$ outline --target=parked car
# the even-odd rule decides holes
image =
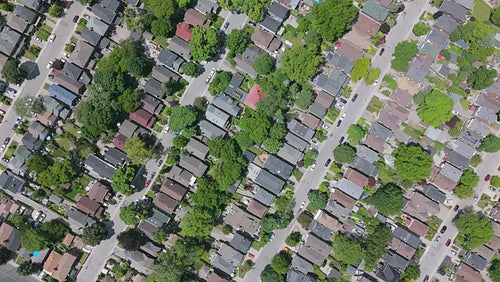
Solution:
[[[6,145],[10,142],[11,138],[9,137],[7,137],[4,141],[4,145]]]
[[[489,175],[488,173],[484,179],[484,181],[489,181],[491,177],[490,173]]]
[[[12,88],[8,88],[7,91],[13,93],[13,94],[17,93],[17,90],[16,90]]]
[[[338,120],[337,124],[336,125],[338,128],[341,124],[342,120]]]
[[[447,231],[447,226],[443,226],[440,231],[440,233],[443,233],[441,234],[445,233],[446,229]]]
[[[2,161],[6,162],[4,163],[9,163],[10,160],[8,158],[4,157],[3,156]]]
[[[328,159],[325,163],[325,167],[329,167],[327,166],[331,163],[331,159]]]
[[[496,191],[496,188],[491,186],[489,186],[489,189],[492,191]]]
[[[39,217],[39,221],[42,222],[44,222],[42,221],[46,218],[46,214],[41,212]]]
[[[144,186],[146,188],[150,185],[151,181],[152,180],[147,180]]]
[[[311,171],[314,170],[314,169],[316,165],[315,163],[311,165],[310,168]]]
[[[479,195],[477,194],[476,194],[473,199],[473,202],[476,203],[479,199]]]
[[[292,253],[292,250],[290,248],[286,247],[285,246],[284,251],[290,254]]]
[[[458,211],[459,207],[459,205],[455,205],[454,209],[453,209],[456,213]]]
[[[344,142],[345,138],[346,137],[342,136],[339,141],[339,144],[342,144]]]
[[[374,85],[376,85],[380,82],[376,79],[373,84]]]
[[[451,243],[451,239],[449,239],[447,240],[445,245],[448,247]]]
[[[79,16],[77,16],[75,15],[73,19],[73,22],[76,23],[78,22]]]
[[[252,258],[256,257],[251,253],[247,253],[247,256],[251,258]]]
[[[379,54],[380,56],[383,55],[383,54],[385,50],[385,48],[381,48]]]
[[[224,29],[227,29],[230,23],[228,22],[227,21],[224,25]]]
[[[323,129],[329,129],[329,127],[325,122],[322,126]]]
[[[51,69],[53,64],[53,63],[54,62],[50,61],[47,66],[47,69]]]
[[[340,120],[342,120],[346,117],[346,113],[344,113],[346,112],[342,113],[341,117],[340,115]]]
[[[0,152],[3,152],[5,150],[6,146],[5,144],[0,147]]]
[[[287,183],[290,185],[295,186],[296,183],[295,182],[291,180],[287,180]]]
[[[305,208],[306,204],[306,202],[305,201],[301,202],[301,203],[299,207],[299,210],[303,210]]]
[[[90,16],[88,14],[84,14],[83,17],[88,20],[90,19]]]
[[[13,125],[12,130],[16,130],[17,129],[19,125],[17,123]]]
[[[49,42],[54,42],[56,37],[57,36],[53,34],[51,35],[50,35],[48,39],[49,39]]]
[[[435,240],[435,242],[439,242],[440,238],[441,238],[440,235],[438,235]]]
[[[351,100],[353,102],[355,102],[358,96],[357,92],[356,94],[354,94]]]

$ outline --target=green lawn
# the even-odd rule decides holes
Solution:
[[[70,141],[66,139],[57,139],[56,142],[60,147],[64,148],[64,150],[69,151],[70,147]]]
[[[380,111],[384,104],[375,96],[373,96],[367,108],[365,109],[371,113],[377,113]]]
[[[476,17],[477,20],[481,22],[487,21],[489,20],[490,12],[490,8],[481,0],[477,0],[473,1],[475,2],[473,13],[473,16]]]
[[[168,44],[167,40],[168,40],[166,37],[158,36],[156,38],[155,36],[154,42],[155,42],[160,45],[163,49],[168,49]]]
[[[59,148],[55,150],[50,153],[50,155],[56,158],[60,157],[65,158],[68,156],[68,153],[64,150],[60,148]]]
[[[47,30],[41,29],[40,30],[36,32],[36,36],[40,38],[41,40],[46,41],[47,41],[50,35],[50,34]]]

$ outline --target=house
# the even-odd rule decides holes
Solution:
[[[192,28],[188,23],[185,22],[179,23],[176,28],[176,35],[185,41],[188,42],[190,41],[193,35],[192,32]]]
[[[19,209],[19,205],[17,204],[12,200],[5,197],[1,197],[0,200],[0,216],[3,220],[4,219],[8,217],[10,213],[15,213]]]
[[[376,275],[383,281],[388,282],[396,282],[400,281],[400,275],[401,275],[398,271],[388,264],[386,264],[378,270]]]
[[[255,110],[257,109],[257,103],[263,98],[267,97],[268,95],[262,92],[262,90],[260,86],[256,83],[255,83],[250,90],[243,103],[247,106]]]
[[[160,209],[161,210],[169,214],[172,214],[175,210],[177,206],[177,201],[163,193],[156,193],[155,197],[153,201],[154,205]]]
[[[458,271],[455,274],[455,281],[459,282],[480,281],[483,279],[481,274],[473,268],[462,262],[459,267]]]
[[[22,35],[16,31],[7,26],[6,25],[0,33],[0,52],[1,52],[8,56],[11,56],[15,54],[17,50],[18,45],[22,38]]]
[[[445,14],[440,17],[435,21],[434,25],[435,29],[436,27],[440,29],[448,34],[450,34],[457,28],[458,24],[456,20],[449,16]]]
[[[141,108],[142,108],[148,112],[155,115],[159,114],[162,110],[163,109],[163,105],[160,100],[150,95],[146,94],[141,100]]]
[[[108,24],[113,24],[116,17],[116,11],[103,7],[102,3],[100,4],[94,4],[91,9],[91,10],[94,14],[96,16]]]
[[[181,201],[186,193],[187,193],[187,189],[185,188],[180,184],[172,180],[167,178],[163,183],[160,189],[160,191],[161,191],[172,198],[178,201]]]
[[[129,118],[137,123],[142,126],[147,128],[151,128],[155,121],[155,117],[150,113],[143,109],[139,109],[134,112],[130,113]]]
[[[315,130],[319,127],[321,127],[322,123],[321,119],[309,112],[308,112],[301,114],[301,119],[302,123],[308,127],[313,130]]]
[[[83,69],[80,67],[70,62],[66,62],[63,67],[62,72],[63,73],[68,77],[72,79],[77,81],[79,79],[83,72]]]
[[[321,266],[330,253],[331,247],[329,244],[323,241],[317,237],[311,234],[310,233],[304,245],[300,249],[298,254],[302,257],[314,264]]]
[[[409,264],[409,260],[403,257],[398,254],[394,253],[387,253],[383,258],[384,261],[389,265],[395,269],[400,270],[398,271],[403,272]]]
[[[50,85],[49,90],[50,95],[68,106],[72,107],[76,104],[77,96],[76,96],[72,93],[66,89],[58,85],[54,84]]]
[[[364,189],[349,180],[345,178],[343,178],[334,185],[341,191],[354,198],[354,199],[358,199],[362,196]]]
[[[78,41],[74,50],[71,54],[70,57],[70,61],[79,66],[82,68],[85,68],[90,60],[93,54],[95,47],[85,42],[80,40],[81,41]]]
[[[312,272],[313,267],[312,263],[311,263],[298,255],[299,254],[294,254],[292,258],[291,264],[291,268],[304,274],[309,274],[307,273]]]
[[[40,150],[43,146],[44,145],[43,140],[39,139],[31,134],[32,133],[27,132],[23,137],[22,140],[22,144],[27,148],[32,151],[36,151]]]
[[[191,53],[190,55],[191,49],[189,43],[183,40],[179,37],[175,36],[170,39],[169,44],[169,49],[183,58],[187,60],[191,60]]]
[[[20,0],[19,2],[26,6],[27,7],[35,11],[39,11],[42,7],[43,3],[43,1],[39,0]]]
[[[375,20],[379,22],[383,22],[387,17],[388,16],[388,12],[387,8],[383,6],[374,0],[368,0],[362,10],[363,13],[369,16]]]
[[[147,222],[151,224],[155,227],[161,227],[167,225],[170,220],[170,217],[156,208],[154,206],[152,209],[152,214],[147,220]]]
[[[474,1],[472,0],[454,0],[455,3],[459,4],[469,10],[472,10],[474,6]]]
[[[276,176],[265,170],[261,169],[253,180],[253,182],[254,182],[269,191],[276,195],[278,195],[281,191],[284,185],[285,185],[285,181],[284,181]]]
[[[419,51],[420,54],[424,57],[431,60],[431,61],[436,60],[440,52],[440,47],[439,47],[435,44],[428,42],[424,42],[426,43],[423,43]],[[423,55],[427,55],[428,56],[423,56]]]
[[[279,157],[293,165],[296,165],[299,161],[303,159],[303,155],[304,155],[301,151],[293,147],[287,143],[284,143],[284,144],[277,154]]]
[[[324,212],[323,210],[320,210],[315,216],[313,221],[310,227],[312,233],[325,241],[331,241],[334,233],[338,232],[342,230],[342,224],[338,220]]]
[[[0,229],[0,244],[4,246],[9,250],[14,252],[18,250],[21,244],[21,235],[20,231],[13,226],[8,223],[8,222],[5,221],[1,224]]]
[[[192,26],[196,26],[203,25],[207,22],[207,18],[206,20],[205,15],[198,11],[192,8],[191,8],[187,10],[184,15],[184,22]]]
[[[289,144],[294,148],[295,148],[301,152],[305,150],[305,148],[309,146],[309,143],[303,139],[292,133],[288,132],[286,136],[285,137],[285,141]]]
[[[116,148],[110,148],[105,152],[104,156],[104,160],[108,162],[114,166],[118,168],[122,167],[130,163],[130,158],[123,152]]]
[[[427,39],[427,40],[433,43],[440,48],[446,48],[448,44],[448,41],[449,35],[442,31],[436,28],[435,28],[428,34]]]
[[[211,13],[216,13],[217,10],[219,6],[218,6],[217,2],[215,2],[211,0],[198,0],[196,5],[195,8],[197,10],[204,14]]]
[[[347,40],[343,40],[338,46],[337,53],[342,56],[347,58],[352,61],[354,61],[363,58],[364,54],[363,50]]]
[[[352,211],[356,205],[356,200],[340,190],[341,189],[333,189],[333,190],[330,195],[330,199],[334,201],[350,211]]]
[[[429,184],[427,184],[422,186],[423,194],[432,200],[433,200],[439,203],[444,204],[447,198],[446,194],[433,185]]]
[[[415,249],[403,242],[397,238],[393,237],[392,239],[391,248],[394,252],[407,259],[408,260],[410,260],[416,252],[416,249]]]
[[[78,210],[73,208],[68,208],[65,214],[65,215],[68,219],[69,224],[79,230],[93,225],[96,221],[87,215],[82,212]]]
[[[99,178],[104,179],[110,181],[112,181],[114,173],[116,169],[114,166],[92,154],[86,158],[85,162],[85,166],[90,172],[92,174],[98,177]]]
[[[84,41],[85,40],[88,43],[93,46],[99,46],[99,43],[102,37],[102,35],[100,35],[96,32],[86,27],[81,31],[80,35]]]
[[[158,99],[162,99],[163,98],[165,94],[162,89],[162,83],[157,80],[153,78],[151,78],[147,80],[144,86],[144,91],[149,94],[153,96]]]
[[[425,237],[426,233],[428,232],[429,228],[426,224],[416,219],[412,218],[405,218],[404,221],[408,229],[414,233],[415,234],[421,237]]]
[[[497,122],[497,118],[496,111],[488,107],[480,106],[476,111],[475,113],[475,117],[479,120],[487,124],[489,124]]]
[[[269,155],[264,164],[264,168],[265,168],[270,172],[277,176],[281,177],[283,179],[288,179],[290,176],[293,170],[294,166],[293,166],[286,162],[278,158],[274,155]]]
[[[248,205],[247,207],[247,211],[256,216],[259,218],[262,218],[266,213],[268,209],[267,207],[254,199],[252,199]]]
[[[390,98],[395,101],[399,104],[405,107],[407,107],[412,103],[413,97],[408,91],[400,88],[398,88],[391,94]]]
[[[103,209],[99,203],[92,201],[89,197],[85,196],[81,197],[80,198],[77,202],[76,208],[85,213],[93,217],[99,217],[103,211]]]
[[[289,11],[286,7],[283,6],[276,2],[272,2],[267,11],[270,16],[281,23],[288,17]]]
[[[207,169],[207,165],[198,159],[190,155],[186,155],[188,156],[182,156],[179,163],[179,166],[189,171],[198,177],[202,177]]]
[[[462,171],[460,169],[456,168],[448,163],[444,163],[439,171],[439,173],[431,180],[433,184],[441,189],[452,192],[453,190],[460,179],[462,175]]]
[[[347,168],[345,172],[344,173],[344,177],[348,180],[352,182],[357,185],[357,186],[362,187],[368,186],[369,182],[369,178],[363,174],[351,168]]]
[[[158,61],[167,67],[177,72],[181,71],[181,66],[185,61],[183,58],[169,50],[162,49],[159,54],[158,57]]]
[[[166,68],[162,66],[157,65],[153,67],[152,73],[152,77],[162,83],[172,81],[178,81],[181,77],[176,73],[171,70]]]
[[[316,281],[316,279],[303,273],[297,271],[293,269],[289,269],[286,276],[286,281],[289,282],[312,282]]]
[[[287,123],[287,127],[289,131],[293,133],[299,137],[307,141],[311,140],[314,137],[315,131],[311,129],[302,123],[294,119]]]
[[[220,95],[216,97],[212,100],[212,104],[214,105],[218,108],[222,110],[232,116],[235,117],[238,115],[241,110],[241,107],[240,107],[238,102],[234,100],[229,96],[223,93],[220,94]]]
[[[343,71],[346,73],[350,74],[352,72],[354,65],[352,61],[348,58],[344,56],[340,55],[336,53],[329,53],[326,57],[327,62],[333,66],[334,66]]]
[[[253,65],[257,57],[258,57],[263,54],[262,50],[254,46],[248,46],[243,53],[244,54],[237,55],[234,59],[236,63],[236,67],[242,72],[248,74],[251,78],[255,78],[257,76],[257,72],[254,70]]]
[[[139,126],[129,120],[124,120],[122,124],[120,125],[118,133],[126,137],[135,136],[139,128]]]
[[[259,23],[260,27],[266,30],[271,33],[275,34],[278,32],[281,25],[281,22],[275,19],[271,16],[269,15],[265,15],[263,20]]]
[[[240,233],[239,232],[235,232],[233,237],[230,243],[231,247],[232,247],[237,250],[244,254],[246,254],[248,250],[249,250],[252,243],[252,240],[247,238]]]
[[[260,28],[255,28],[254,32],[251,38],[252,41],[259,47],[268,51],[268,52],[272,52],[276,51],[281,47],[282,43],[276,36]]]
[[[360,12],[357,19],[353,25],[353,27],[370,36],[375,36],[379,30],[380,28],[380,23],[374,19],[361,12]]]
[[[105,36],[109,28],[109,25],[95,17],[91,17],[88,20],[86,27],[87,29],[96,33],[102,37],[103,36]]]
[[[373,163],[379,160],[381,158],[380,157],[377,152],[366,146],[362,145],[360,145],[357,150],[356,153],[357,156],[366,160],[371,163]]]
[[[472,250],[473,251],[478,255],[488,261],[490,261],[496,254],[497,253],[496,248],[491,248],[485,245],[484,245],[477,247]],[[491,242],[489,245],[491,246]]]
[[[451,144],[451,153],[449,148],[445,148],[446,155],[445,160],[449,163],[453,164],[456,168],[464,169],[468,167],[470,163],[470,159],[474,156],[475,152],[476,152],[474,148],[470,146],[461,140],[457,139],[454,139]]]
[[[452,17],[459,23],[463,22],[466,16],[467,12],[468,12],[466,8],[457,3],[450,0],[447,0],[441,5],[439,10],[446,14],[450,15]]]
[[[167,177],[177,182],[186,187],[190,186],[193,182],[194,182],[195,178],[192,173],[178,166],[173,166],[167,174]]]
[[[186,146],[186,150],[193,155],[199,159],[205,159],[206,155],[208,154],[209,150],[208,146],[201,142],[193,138],[191,138]]]
[[[201,134],[211,140],[215,139],[215,138],[219,137],[221,138],[225,136],[226,132],[222,129],[211,123],[206,120],[201,120],[198,125],[201,133]]]
[[[29,25],[30,24],[20,17],[14,14],[9,14],[7,17],[7,22],[8,26],[21,33],[24,33],[28,27]]]
[[[235,92],[238,90],[244,80],[244,78],[241,74],[237,73],[234,73],[229,83],[229,84],[224,91],[227,94],[234,97]]]
[[[479,271],[481,271],[487,266],[488,262],[488,260],[480,256],[476,253],[471,251],[468,251],[465,255],[463,260],[465,263]]]
[[[327,93],[335,97],[339,97],[341,94],[345,85],[348,83],[348,78],[347,74],[342,71],[338,69],[334,69],[328,76],[324,74],[320,74],[312,83]]]
[[[227,207],[224,214],[224,222],[232,227],[237,230],[241,230],[250,234],[256,234],[260,226],[259,224],[260,220],[256,217],[248,213],[231,202]]]
[[[231,276],[232,276],[241,263],[244,257],[244,255],[232,247],[228,245],[223,243],[220,247],[218,251],[218,255],[213,258],[211,262],[212,266]]]
[[[28,129],[28,132],[35,137],[43,140],[48,135],[49,131],[44,125],[37,121],[35,121],[31,123]]]
[[[403,228],[398,226],[393,231],[393,236],[404,242],[415,249],[420,245],[421,241],[418,236]]]
[[[216,107],[212,104],[210,104],[207,108],[207,109],[205,113],[205,118],[212,123],[218,126],[219,127],[224,128],[228,122],[230,117],[229,114],[228,114]]]
[[[133,261],[137,262],[140,266],[147,269],[151,269],[152,268],[154,263],[154,259],[151,258],[146,255],[145,253],[138,250],[134,250],[136,251],[132,251],[128,252],[128,257],[130,257]]]
[[[357,156],[356,156],[354,161],[351,165],[352,168],[354,168],[364,174],[368,176],[375,177],[378,173],[378,168],[372,163],[364,159]]]
[[[267,206],[271,206],[274,201],[275,197],[275,195],[265,189],[261,187],[257,187],[256,191],[255,192],[255,199],[261,203]]]
[[[161,250],[161,248],[156,246],[152,243],[150,242],[148,242],[139,248],[145,253],[149,255],[154,258],[158,258],[157,257]]]
[[[84,88],[85,86],[84,84],[79,81],[75,80],[60,72],[58,73],[53,74],[53,79],[54,83],[59,84],[59,85],[76,94],[80,94]]]
[[[24,187],[26,183],[25,179],[15,174],[8,170],[4,170],[0,175],[0,189],[7,190],[15,194],[16,193],[20,192],[21,188],[23,188]]]
[[[419,83],[424,83],[428,80],[426,80],[426,76],[428,73],[432,64],[432,59],[429,59],[429,57],[420,55],[421,54],[417,54],[417,56],[410,62],[408,70],[406,74],[409,78]],[[429,45],[428,47],[433,47]],[[433,52],[435,52],[435,48]]]
[[[335,98],[327,93],[323,91],[317,91],[314,103],[316,103],[322,106],[327,109],[330,109],[334,103],[335,102]]]
[[[87,195],[89,199],[93,201],[101,204],[108,194],[109,190],[106,186],[96,181],[92,186],[89,191]]]

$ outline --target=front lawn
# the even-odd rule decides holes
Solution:
[[[475,0],[474,3],[475,1],[473,12],[473,16],[477,18],[475,19],[481,22],[487,21],[489,20],[490,12],[490,8],[481,0]]]
[[[41,48],[37,46],[33,45],[32,44],[24,54],[24,57],[28,58],[30,60],[35,61],[39,54],[41,50]]]
[[[435,216],[432,216],[430,219],[425,222],[425,224],[430,228],[425,236],[425,238],[428,240],[432,240],[435,235],[438,231],[439,226],[441,225],[442,221],[441,219]]]
[[[164,49],[168,49],[168,39],[165,37],[161,36],[157,36],[156,38],[155,36],[154,42],[161,46]]]
[[[366,109],[368,112],[372,113],[376,113],[378,114],[382,107],[383,107],[384,103],[380,101],[378,97],[374,96],[373,96],[369,104]]]
[[[45,41],[47,41],[50,35],[51,34],[47,31],[43,29],[40,29],[40,30],[36,32],[36,36],[42,40]]]

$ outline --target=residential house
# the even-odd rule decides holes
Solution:
[[[188,42],[190,41],[193,35],[192,32],[192,28],[188,23],[185,22],[179,23],[176,28],[176,35],[185,41]],[[208,1],[210,0],[206,0]]]
[[[432,200],[433,200],[439,203],[444,204],[447,198],[446,194],[433,185],[429,184],[427,184],[422,186],[423,194]]]
[[[449,35],[446,33],[436,28],[435,28],[428,34],[427,39],[427,40],[433,43],[437,46],[442,49],[447,47],[448,45],[448,41]]]
[[[387,17],[388,16],[388,12],[387,8],[378,3],[377,1],[373,0],[368,0],[362,10],[363,13],[369,16],[379,22],[383,22]]]
[[[212,266],[231,276],[232,276],[241,263],[244,257],[244,255],[232,247],[228,245],[223,243],[220,247],[218,251],[218,255],[213,258],[211,262]]]
[[[315,130],[319,127],[321,127],[323,123],[322,123],[321,119],[309,112],[305,112],[307,113],[302,113],[300,117],[303,124],[309,127],[310,129]]]
[[[130,257],[133,261],[137,262],[140,266],[147,269],[151,269],[152,268],[155,260],[147,256],[144,252],[137,250],[134,251],[132,251],[128,252],[128,257]]]
[[[342,225],[339,221],[322,210],[319,210],[316,214],[312,223],[310,227],[311,233],[317,236],[325,241],[331,241],[334,234],[342,230]]]
[[[142,126],[147,128],[151,128],[154,123],[156,119],[152,114],[141,108],[142,109],[139,109],[134,112],[130,113],[129,118],[137,123]]]
[[[292,258],[291,264],[291,268],[304,274],[307,274],[313,270],[313,264],[303,258],[296,253],[295,253]]]
[[[481,257],[489,261],[497,254],[496,248],[490,248],[489,246],[483,245],[473,249],[471,250]],[[490,243],[489,245],[491,245]]]
[[[91,10],[94,14],[96,16],[108,24],[113,24],[116,17],[116,12],[111,9],[103,7],[102,3],[100,4],[94,4],[91,9]]]
[[[293,134],[290,132],[288,132],[285,137],[285,141],[291,146],[294,148],[295,148],[301,152],[305,150],[305,148],[309,146],[309,143],[303,139],[294,134]]]
[[[140,247],[140,250],[154,258],[158,258],[157,257],[162,249],[159,247],[148,241],[147,243]]]
[[[364,189],[347,179],[343,178],[335,184],[336,187],[343,192],[352,197],[355,199],[359,199],[362,196]]]
[[[212,100],[212,104],[214,105],[218,108],[222,110],[232,116],[235,117],[238,115],[241,110],[241,107],[240,107],[238,102],[234,100],[229,96],[223,93],[220,94],[220,95],[216,97]]]
[[[232,227],[236,230],[241,230],[250,234],[256,234],[260,226],[258,218],[248,213],[236,205],[231,203],[227,207],[224,214],[224,222]]]
[[[157,65],[153,67],[152,73],[152,77],[162,83],[172,81],[178,81],[181,77],[176,73],[171,70],[159,65]]]
[[[339,189],[333,189],[333,190],[330,195],[330,199],[334,201],[350,211],[352,211],[356,205],[356,200],[347,194],[343,192]]]
[[[275,35],[263,30],[263,29],[259,28],[255,28],[254,32],[251,38],[252,41],[259,47],[270,52],[275,52],[281,47],[282,43]]]
[[[212,13],[216,13],[219,6],[218,5],[216,1],[215,2],[211,0],[198,0],[196,5],[195,8],[197,10],[204,14]]]
[[[403,228],[398,226],[393,231],[393,236],[404,242],[410,246],[416,249],[421,243],[421,241],[418,236]]]
[[[266,206],[271,206],[273,203],[276,196],[270,192],[265,189],[261,187],[257,186],[256,190],[255,191],[255,199]]]
[[[324,260],[329,256],[331,248],[329,244],[315,236],[310,233],[304,245],[300,249],[298,254],[302,257],[311,262],[319,266],[323,265]]]
[[[77,202],[76,208],[88,215],[94,217],[99,217],[103,211],[103,209],[99,203],[92,201],[89,197],[85,196],[82,196]]]
[[[377,152],[366,146],[362,145],[360,145],[357,150],[356,153],[357,156],[366,160],[371,163],[373,163],[379,160],[381,158],[380,157]]]
[[[229,83],[229,84],[224,91],[227,94],[233,97],[235,97],[235,95],[236,93],[240,88],[239,88],[244,80],[244,78],[241,74],[237,73],[234,73]],[[237,99],[239,99],[242,97],[237,95],[236,96],[238,96]]]
[[[285,181],[284,181],[276,176],[265,170],[261,169],[256,176],[252,181],[269,191],[276,195],[278,195],[281,191],[284,185],[285,185]]]
[[[335,101],[335,98],[332,96],[323,91],[317,91],[316,94],[315,100],[314,102],[323,106],[324,108],[329,109],[331,108]]]
[[[441,5],[439,10],[446,14],[450,15],[452,17],[459,23],[463,22],[464,21],[467,14],[467,9],[459,4],[450,0],[447,0]]]
[[[48,135],[49,131],[44,125],[37,121],[35,121],[31,123],[28,129],[28,132],[35,137],[43,140]]]
[[[287,123],[287,127],[289,131],[293,133],[299,137],[307,141],[311,140],[314,137],[315,131],[311,129],[302,123],[294,119]]]
[[[360,187],[364,187],[369,185],[369,178],[363,174],[351,168],[347,168],[345,172],[344,173],[344,177],[348,180]]]
[[[1,224],[0,229],[0,244],[4,246],[9,250],[15,252],[18,250],[21,244],[21,235],[20,231],[13,226],[8,223],[8,222],[5,221]]]
[[[221,138],[225,136],[226,132],[222,129],[211,123],[206,120],[201,120],[198,125],[201,133],[201,134],[211,140],[215,139],[215,138],[219,137]]]
[[[468,167],[471,159],[474,155],[476,151],[475,149],[464,142],[458,139],[454,139],[451,143],[450,149],[446,148],[446,155],[445,159],[448,163],[453,164],[456,168],[464,169]]]
[[[167,225],[170,220],[170,217],[158,209],[154,207],[152,209],[152,215],[147,219],[146,220],[148,223],[155,227],[161,227]]]
[[[202,177],[207,169],[207,165],[198,159],[190,155],[186,155],[188,156],[182,156],[179,163],[179,166],[189,171],[198,177]]]
[[[445,14],[438,18],[434,23],[434,27],[436,28],[436,27],[440,29],[448,34],[450,34],[457,28],[458,24],[456,20],[449,16]]]
[[[263,98],[267,97],[268,95],[262,92],[262,91],[261,87],[257,84],[255,83],[250,90],[248,94],[245,98],[243,103],[247,106],[255,110],[257,109],[257,103]]]
[[[425,78],[430,70],[432,63],[432,58],[418,54],[410,63],[406,75],[411,79],[421,84],[426,83],[427,79]],[[433,52],[432,56],[436,55],[436,48],[433,50],[427,50],[429,53]],[[428,44],[430,45],[426,48],[432,48],[432,45]]]
[[[371,125],[369,132],[369,134],[373,135],[375,137],[379,138],[385,142],[386,142],[391,138],[393,133],[392,132],[391,130],[381,124],[377,122]]]
[[[160,209],[161,210],[169,214],[173,213],[177,207],[177,201],[169,196],[163,193],[156,193],[155,197],[153,201],[154,205]]]
[[[286,280],[288,282],[312,282],[316,281],[316,279],[308,275],[297,271],[293,269],[289,269],[287,273]]]
[[[78,41],[74,50],[71,54],[70,57],[70,61],[71,61],[82,68],[85,68],[90,60],[93,54],[95,47],[83,41]]]
[[[350,75],[352,71],[354,66],[353,62],[348,58],[344,56],[340,55],[336,53],[329,53],[326,57],[327,62],[332,65]]]
[[[56,99],[70,107],[75,106],[78,97],[66,89],[58,85],[54,84],[51,84],[49,88],[49,94]]]
[[[374,19],[361,12],[360,12],[354,24],[353,23],[353,28],[355,28],[368,35],[371,37],[376,35],[380,28],[380,23]]]
[[[264,53],[263,52],[262,50],[254,46],[248,46],[243,53],[244,54],[237,55],[234,59],[236,63],[236,68],[243,72],[244,73],[248,74],[250,77],[254,78],[257,76],[257,72],[254,70],[253,65],[257,57]]]
[[[85,165],[86,169],[88,169],[90,173],[91,174],[99,178],[104,179],[110,181],[112,181],[114,173],[116,169],[114,166],[92,154],[87,157],[85,161]]]
[[[81,32],[80,34],[81,38],[91,45],[94,46],[99,46],[99,43],[102,37],[103,36],[94,31],[89,29],[90,28],[85,27]]]
[[[29,9],[23,6],[19,5],[18,5],[14,11],[14,13],[8,15],[7,18],[7,24],[12,28],[21,33],[24,33],[28,27],[30,23],[29,19],[32,15],[35,16],[35,20],[37,18],[36,14]]]
[[[349,41],[347,40],[343,40],[343,41],[339,43],[338,48],[336,52],[340,55],[347,58],[352,61],[355,61],[359,59],[363,58],[364,54],[363,49],[355,45]]]
[[[187,60],[191,60],[191,53],[190,55],[191,49],[189,43],[183,40],[179,37],[175,36],[170,39],[169,44],[169,49],[183,58]]]
[[[35,11],[40,11],[42,7],[43,3],[43,1],[39,0],[20,0],[19,2],[23,4],[25,6]]]
[[[114,166],[118,168],[122,167],[130,163],[130,158],[122,151],[116,148],[110,148],[105,152],[104,156],[104,160],[108,162]]]
[[[163,109],[163,105],[160,100],[150,95],[146,94],[145,94],[143,98],[141,100],[141,108],[142,108],[148,112],[155,115],[159,114],[162,110]]]
[[[244,236],[240,233],[239,232],[235,232],[233,237],[230,243],[231,247],[232,247],[237,250],[244,254],[246,254],[250,248],[252,243],[252,240]]]
[[[254,199],[252,199],[249,203],[247,207],[247,211],[256,216],[259,218],[263,218],[263,217],[266,213],[268,209],[266,206]]]
[[[160,191],[161,191],[175,200],[180,201],[182,200],[184,196],[187,192],[187,189],[185,188],[180,184],[172,180],[167,178],[163,183],[160,189]]]
[[[275,19],[271,16],[269,15],[265,15],[263,20],[259,23],[260,27],[266,30],[271,33],[275,34],[278,32],[281,25],[281,22]]]
[[[181,184],[186,187],[190,186],[194,182],[195,178],[192,173],[178,166],[173,166],[167,174],[167,177]]]
[[[93,225],[96,221],[84,213],[76,209],[72,208],[68,208],[65,214],[65,215],[68,219],[69,224],[79,230]]]
[[[205,118],[212,123],[218,126],[219,127],[224,128],[228,122],[230,117],[229,114],[228,114],[216,107],[212,104],[210,104],[207,108],[207,109],[205,113]]]
[[[465,263],[479,271],[481,271],[487,266],[488,262],[488,260],[480,256],[476,253],[471,251],[467,251],[465,255],[463,260]]]
[[[408,260],[410,260],[416,252],[416,249],[403,242],[397,238],[393,237],[392,242],[390,248],[396,253]]]
[[[269,155],[264,164],[264,166],[267,170],[275,175],[280,177],[283,179],[288,179],[290,176],[293,170],[294,166],[293,166],[286,162],[278,158],[274,155]]]
[[[63,67],[62,72],[63,73],[68,77],[76,81],[79,79],[83,72],[83,69],[80,67],[70,62],[66,62]]]
[[[198,11],[192,8],[191,8],[187,10],[184,15],[184,22],[192,26],[196,26],[203,25],[207,22],[205,15]]]
[[[7,190],[14,194],[20,192],[20,190],[24,187],[26,183],[25,179],[15,174],[8,170],[3,170],[1,174],[0,175],[0,189],[5,190]]]
[[[169,50],[162,49],[159,54],[158,57],[158,61],[167,67],[177,72],[181,71],[181,66],[185,61],[183,58]]]
[[[32,133],[27,132],[23,137],[22,140],[22,144],[27,148],[32,151],[36,151],[40,150],[43,146],[44,145],[43,140],[39,139],[31,134]]]
[[[90,18],[87,23],[86,28],[96,33],[102,37],[105,36],[109,28],[109,25],[95,17],[90,17]]]
[[[341,94],[345,85],[347,85],[349,79],[346,73],[338,69],[334,69],[328,76],[324,74],[320,74],[315,80],[311,81],[313,84],[320,88],[325,92],[335,97],[339,97]]]
[[[157,99],[161,99],[163,98],[165,94],[162,89],[162,83],[157,80],[153,78],[149,78],[151,79],[146,80],[144,87],[144,91],[149,94],[157,98]]]
[[[107,196],[109,192],[109,190],[106,186],[101,183],[96,181],[92,186],[89,191],[87,195],[89,199],[93,201],[98,203],[102,203]]]
[[[450,192],[453,191],[460,178],[462,175],[462,171],[459,169],[453,166],[448,163],[444,163],[436,176],[432,179],[431,180],[434,185],[439,188]]]
[[[54,83],[58,84],[63,87],[72,92],[76,94],[80,94],[83,90],[85,86],[84,84],[79,81],[75,80],[60,72],[58,73],[53,74],[53,79]]]
[[[288,17],[289,11],[286,7],[283,6],[276,2],[272,2],[267,11],[270,16],[281,23]]]
[[[277,154],[279,157],[293,165],[295,165],[300,161],[303,159],[303,155],[304,155],[301,151],[293,147],[287,143],[284,143],[284,144]]]
[[[400,281],[400,273],[390,265],[388,264],[387,264],[377,270],[377,277],[378,277],[383,280],[381,281],[390,282],[396,282]]]
[[[354,161],[351,165],[352,168],[354,168],[359,171],[368,176],[373,177],[377,175],[378,173],[378,168],[372,163],[364,159],[357,156],[356,156]]]
[[[129,120],[124,120],[122,124],[120,125],[118,133],[126,137],[135,136],[139,128],[139,126]]]
[[[409,264],[409,260],[403,257],[398,254],[394,253],[387,253],[383,258],[384,261],[389,265],[395,269],[400,270],[398,271],[403,272]]]
[[[343,206],[337,202],[331,199],[329,199],[326,206],[324,210],[328,212],[330,214],[341,220],[346,220],[350,215],[351,210]]]
[[[426,224],[416,219],[408,217],[407,217],[403,219],[403,220],[407,228],[412,232],[417,235],[421,237],[425,237],[426,233],[428,232],[429,228]]]
[[[395,101],[399,104],[404,107],[407,107],[412,103],[413,97],[408,91],[400,88],[398,88],[391,94],[390,98]]]
[[[18,32],[14,30],[7,26],[6,25],[0,33],[0,52],[1,52],[8,56],[12,56],[16,53],[18,46],[19,43],[22,39],[22,35]]]
[[[481,273],[477,271],[471,267],[466,264],[462,262],[459,267],[458,271],[456,271],[455,276],[455,281],[459,282],[480,281],[483,279]]]
[[[186,146],[186,150],[193,155],[199,159],[204,160],[207,155],[209,151],[209,150],[208,146],[194,138],[191,138]]]

